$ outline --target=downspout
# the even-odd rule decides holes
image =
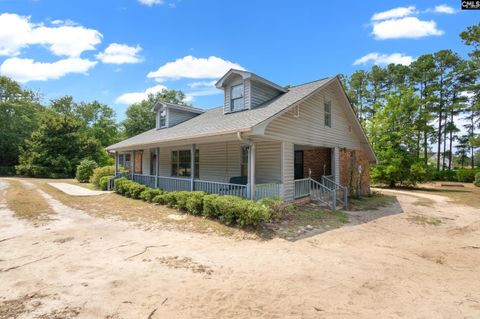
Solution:
[[[243,137],[241,132],[237,132],[237,136],[238,140],[244,143],[249,146],[248,153],[248,180],[249,190],[250,196],[248,197],[254,201],[256,196],[255,191],[255,144],[249,139],[247,139]]]

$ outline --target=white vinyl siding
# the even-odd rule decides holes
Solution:
[[[283,142],[281,146],[281,150],[282,166],[281,165],[282,172],[283,194],[283,199],[286,201],[290,201],[294,200],[294,144],[287,142]]]
[[[360,149],[361,144],[357,135],[353,132],[348,131],[350,124],[345,112],[344,106],[339,103],[345,103],[340,97],[341,92],[336,84],[331,84],[326,88],[310,97],[304,101],[299,105],[300,113],[300,117],[294,117],[294,110],[292,109],[272,121],[266,128],[265,135],[268,137],[300,145],[307,145],[323,147],[339,147],[351,149]],[[330,128],[324,126],[324,101],[331,101],[331,114],[333,126]]]
[[[251,108],[254,108],[274,98],[280,94],[281,93],[277,90],[271,87],[259,82],[255,81],[251,81],[251,91],[250,89],[251,95]]]
[[[264,141],[256,143],[256,183],[269,183],[274,182],[281,183],[281,143],[277,141]]]
[[[169,127],[171,127],[188,120],[198,115],[198,114],[180,110],[170,109],[169,110],[169,120],[168,118]]]

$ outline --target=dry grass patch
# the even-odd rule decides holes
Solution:
[[[54,214],[54,212],[45,199],[41,195],[39,192],[34,189],[27,187],[19,181],[11,179],[8,181],[9,185],[6,195],[7,203],[8,208],[13,211],[18,218],[27,219],[33,222],[45,222],[50,220],[50,215]]]
[[[74,183],[74,180],[62,180],[34,179],[30,181],[36,184],[40,188],[64,204],[71,207],[82,210],[96,217],[109,218],[118,218],[122,220],[144,224],[148,228],[157,226],[160,228],[178,230],[193,231],[201,233],[212,233],[224,236],[231,236],[243,238],[259,238],[256,234],[248,232],[221,224],[217,221],[188,214],[183,214],[177,210],[163,205],[159,205],[129,198],[113,193],[109,193],[96,196],[70,196],[46,183],[54,181],[67,182],[84,186],[85,184]],[[183,218],[171,218],[175,215],[179,215]]]
[[[413,204],[417,206],[433,207],[434,201],[430,199],[424,198],[420,198],[413,203]]]
[[[455,186],[454,187],[455,183],[450,183],[449,182],[449,186],[441,186],[441,183],[429,183],[420,185],[415,191],[443,196],[447,197],[455,203],[460,204],[471,206],[476,208],[480,208],[480,187],[476,187],[473,183],[456,183],[459,186]]]
[[[353,211],[368,210],[376,210],[382,207],[389,206],[397,202],[396,196],[380,194],[381,193],[372,192],[372,194],[368,196],[364,196],[357,198],[349,198],[348,209]]]
[[[426,216],[422,215],[412,215],[407,217],[407,220],[412,223],[423,226],[427,226],[429,225],[433,226],[437,226],[441,224],[442,222],[439,218]]]

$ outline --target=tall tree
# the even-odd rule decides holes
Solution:
[[[32,92],[24,89],[14,81],[6,77],[0,76],[0,170],[0,174],[14,173],[14,166],[18,163],[19,149],[25,145],[25,140],[38,126],[39,121],[45,109],[40,105],[38,96]]]
[[[356,109],[357,117],[361,123],[365,120],[365,111],[364,107],[366,104],[369,93],[367,89],[368,81],[368,73],[363,70],[358,70],[353,73],[350,78],[349,83],[351,101],[354,105],[355,109]]]
[[[125,129],[126,136],[129,137],[142,133],[155,127],[155,116],[151,109],[157,101],[162,101],[170,103],[186,105],[185,94],[181,91],[165,89],[155,94],[149,94],[147,99],[129,106],[126,112],[127,117],[122,123]]]

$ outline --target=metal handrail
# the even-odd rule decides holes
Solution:
[[[337,197],[338,201],[342,203],[346,208],[348,204],[348,188],[337,183],[334,179],[330,178],[330,176],[322,176],[321,180],[324,185],[330,189],[334,190],[338,190],[342,191],[342,197]]]

